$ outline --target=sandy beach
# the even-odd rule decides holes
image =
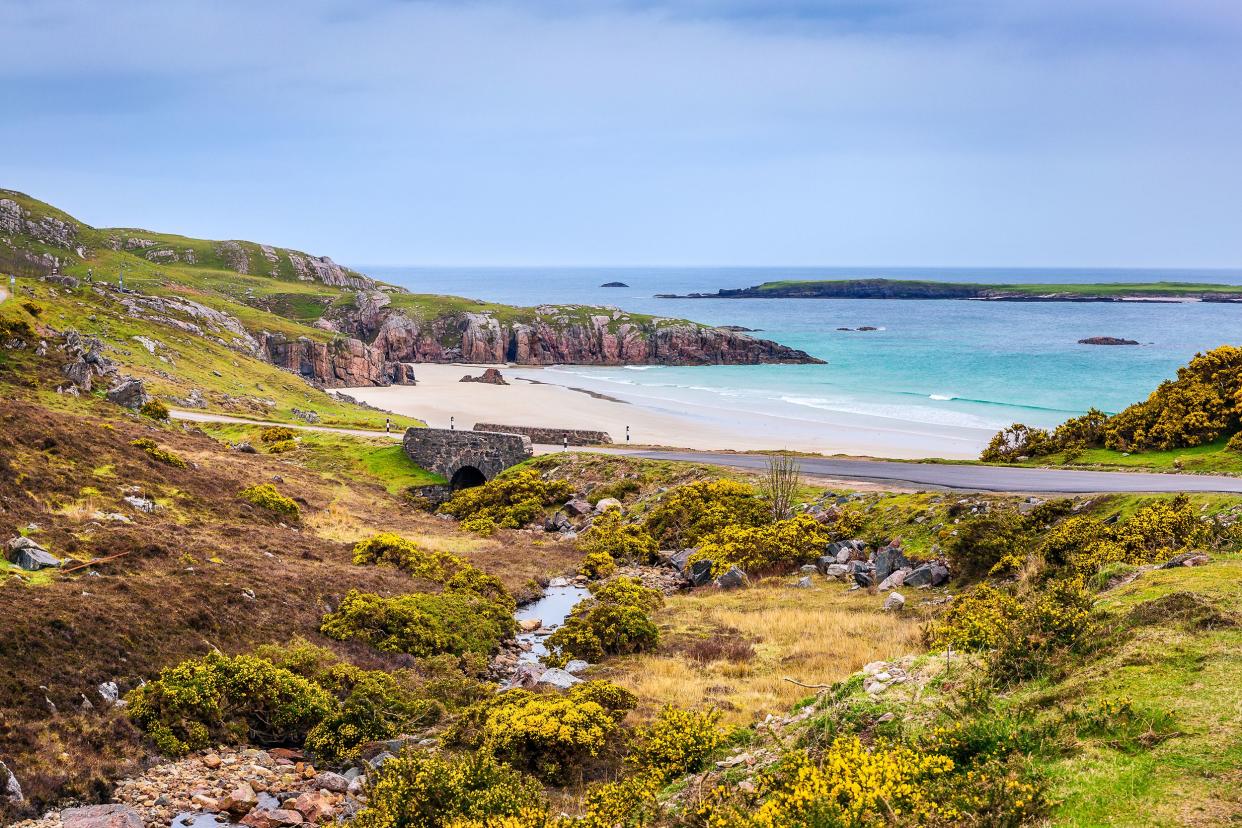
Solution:
[[[973,459],[992,434],[983,429],[910,422],[882,417],[828,411],[816,420],[761,415],[751,412],[649,398],[639,391],[609,389],[608,395],[571,386],[566,375],[536,367],[419,364],[416,370],[417,386],[342,388],[344,393],[382,409],[422,419],[433,427],[448,428],[451,419],[457,428],[471,429],[477,421],[508,425],[601,430],[608,432],[616,443],[625,444],[628,425],[632,444],[707,450],[792,450],[816,453],[902,458],[939,457],[949,459]],[[499,367],[510,385],[459,382],[464,374],[479,375],[485,367]]]

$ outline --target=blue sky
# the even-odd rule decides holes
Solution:
[[[565,0],[429,2],[410,0],[0,0],[0,184],[50,201],[93,224],[137,226],[215,238],[245,238],[305,249],[354,264],[938,265],[1239,267],[1242,259],[1242,4],[1235,0]]]

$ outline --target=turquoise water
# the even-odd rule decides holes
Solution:
[[[369,267],[363,271],[418,292],[449,293],[514,304],[579,303],[613,305],[625,310],[761,329],[760,335],[806,351],[828,361],[822,366],[743,366],[614,368],[564,367],[572,383],[674,408],[683,402],[815,421],[834,412],[948,426],[994,429],[1016,421],[1047,427],[1094,406],[1113,412],[1142,397],[1197,352],[1224,344],[1242,344],[1242,305],[1190,303],[989,303],[958,301],[836,300],[807,299],[657,300],[652,294],[715,290],[783,278],[887,277],[1000,282],[1145,281],[1170,280],[1242,284],[1242,271],[959,269],[954,271],[914,268],[415,268]],[[1142,347],[1094,347],[1075,344],[1088,336],[1115,336],[1138,340]],[[874,332],[840,332],[837,327],[875,326]],[[607,289],[598,285],[613,280],[626,282],[629,288]]]

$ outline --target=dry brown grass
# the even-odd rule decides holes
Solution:
[[[687,707],[713,702],[724,711],[724,721],[742,725],[769,713],[779,713],[813,692],[783,680],[786,676],[807,684],[824,684],[843,679],[870,661],[893,658],[921,650],[919,617],[881,613],[882,598],[859,592],[845,593],[840,586],[819,581],[813,589],[790,589],[787,578],[771,578],[748,589],[729,592],[705,590],[670,597],[657,617],[667,644],[659,652],[610,661],[598,672],[634,691],[642,701],[641,715],[650,713],[666,702]],[[748,660],[717,659],[704,664],[687,657],[687,637],[711,637],[721,631],[731,638],[741,637],[753,643],[754,657]]]

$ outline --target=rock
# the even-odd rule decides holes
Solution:
[[[849,573],[849,567],[845,564],[834,563],[828,566],[824,572],[825,576],[836,579],[840,579]]]
[[[222,759],[217,754],[209,753],[204,755],[202,759],[203,764],[210,769],[218,769],[222,764]]]
[[[35,571],[45,568],[60,567],[62,562],[30,538],[22,536],[16,536],[7,543],[8,550],[7,557],[9,561],[22,569],[29,571]]]
[[[127,504],[140,511],[148,513],[154,513],[158,507],[154,501],[141,497],[132,495],[128,495],[122,498]]]
[[[142,380],[131,377],[120,377],[118,382],[108,391],[106,397],[108,401],[123,407],[135,410],[139,409],[151,399],[145,391],[145,387]]]
[[[715,580],[715,587],[722,589],[733,589],[742,587],[748,584],[747,574],[735,566]]]
[[[582,517],[591,513],[593,508],[587,500],[580,498],[573,498],[566,503],[563,508],[566,513],[573,517]]]
[[[711,583],[714,563],[707,560],[694,561],[690,566],[689,579],[692,587],[700,587]]]
[[[1106,336],[1098,336],[1078,340],[1078,344],[1091,345],[1114,346],[1136,346],[1140,344],[1138,341],[1128,339]]]
[[[680,572],[685,570],[690,557],[696,550],[694,547],[680,550],[666,550],[659,553],[660,559],[667,563],[671,567]]]
[[[62,828],[144,828],[143,821],[138,812],[128,806],[117,804],[108,804],[65,809],[60,816]]]
[[[549,669],[542,664],[526,662],[518,665],[510,680],[512,686],[524,689],[533,689],[538,685],[540,677]]]
[[[320,417],[316,412],[307,410],[302,410],[295,407],[291,409],[291,414],[309,424],[316,424],[320,422]]]
[[[258,805],[258,795],[250,784],[243,781],[235,787],[225,796],[218,801],[218,808],[235,816],[241,816],[247,814]]]
[[[871,587],[874,582],[872,573],[866,571],[858,570],[853,573],[854,582],[860,587],[865,588]]]
[[[1210,558],[1205,554],[1197,552],[1184,552],[1176,555],[1157,567],[1159,569],[1170,569],[1183,566],[1197,566],[1204,565],[1210,562]]]
[[[564,670],[576,676],[590,667],[589,662],[581,659],[572,659],[565,665]]]
[[[314,823],[322,823],[331,820],[337,810],[335,798],[331,794],[318,791],[306,791],[297,797],[293,802],[293,809],[302,814],[306,821]]]
[[[942,562],[931,562],[932,576],[932,586],[939,586],[947,582],[950,577],[950,570]]]
[[[563,511],[559,511],[550,518],[545,521],[543,529],[547,532],[567,532],[573,530],[573,525],[567,515]]]
[[[238,443],[233,446],[233,450],[240,453],[253,454],[257,454],[257,451],[253,445],[248,442],[243,441]]]
[[[241,824],[250,828],[281,828],[285,826],[302,824],[304,820],[300,812],[290,809],[255,809],[240,820]]]
[[[909,570],[903,569],[892,573],[881,582],[878,588],[881,591],[887,591],[904,585],[906,575]]]
[[[599,287],[608,288],[627,288],[630,286],[628,284],[618,281],[608,282],[604,283]]]
[[[530,633],[539,629],[544,625],[541,619],[534,618],[519,620],[517,623],[519,631],[525,633]]]
[[[910,587],[919,588],[930,587],[934,578],[930,563],[924,563],[911,570],[904,578],[904,585]]]
[[[814,564],[809,564],[800,566],[799,571],[805,575],[811,575],[815,574],[819,571],[817,566]]]
[[[503,377],[500,371],[495,368],[487,368],[480,376],[474,377],[467,375],[462,377],[460,382],[466,382],[483,383],[497,385],[507,385],[509,384]]]
[[[24,802],[24,795],[18,779],[3,762],[0,762],[0,791],[5,801],[12,805],[17,805]]]
[[[808,576],[804,576],[792,585],[795,588],[809,589],[813,586],[811,578]]]
[[[101,697],[108,706],[116,706],[121,703],[119,687],[116,682],[111,681],[100,683],[97,689]]]
[[[622,509],[623,505],[620,500],[613,498],[602,498],[597,503],[595,507],[595,513],[601,514],[611,509]]]
[[[882,610],[891,612],[903,610],[905,604],[905,600],[904,596],[896,592],[892,592],[885,600],[882,606]]]
[[[557,668],[548,668],[537,679],[537,684],[551,686],[560,689],[566,689],[575,684],[583,682],[583,680],[563,669]]]
[[[878,581],[882,581],[895,571],[911,565],[899,547],[889,546],[876,552],[872,558],[875,568],[875,577]]]

